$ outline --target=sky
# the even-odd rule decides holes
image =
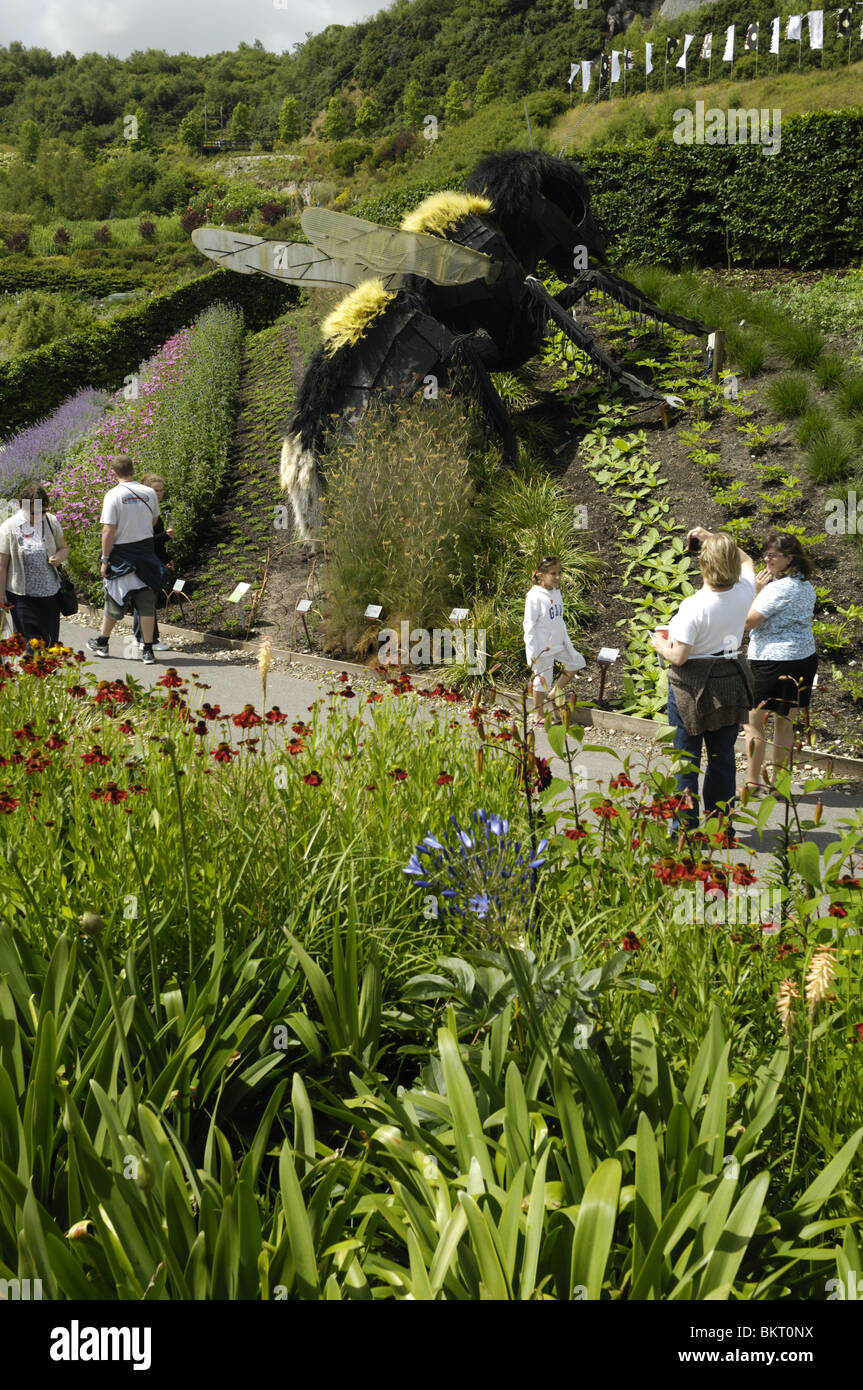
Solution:
[[[0,6],[0,46],[16,40],[29,47],[43,47],[55,54],[70,51],[77,56],[92,51],[124,58],[136,50],[154,48],[176,53],[184,51],[197,55],[236,49],[241,40],[251,45],[258,38],[267,50],[281,53],[302,42],[308,33],[317,33],[331,24],[349,24],[388,8],[386,0],[180,0],[78,0],[42,0],[34,5]]]

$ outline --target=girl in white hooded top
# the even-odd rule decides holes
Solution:
[[[586,666],[585,658],[574,649],[566,628],[563,615],[563,601],[560,589],[562,567],[558,557],[550,556],[542,559],[533,574],[533,585],[526,596],[523,626],[527,661],[533,669],[534,714],[532,722],[535,727],[543,724],[546,694],[562,688],[576,672]],[[564,667],[563,674],[553,683],[553,668],[556,660]]]

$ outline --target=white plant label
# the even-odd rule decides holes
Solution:
[[[469,609],[465,608],[454,608],[449,615],[449,622],[462,622],[469,616]]]
[[[296,611],[300,613],[308,612],[312,606],[312,601],[309,599],[302,599],[297,602]]]
[[[366,609],[364,615],[366,619],[373,620],[377,619],[380,615],[382,611],[382,605],[369,604]]]
[[[598,654],[596,659],[599,664],[612,664],[618,659],[619,653],[619,649],[607,648],[602,648]]]
[[[228,597],[226,601],[233,603],[238,603],[249,591],[252,586],[248,583],[240,583]]]
[[[174,581],[172,592],[182,592],[184,588],[185,584],[185,579],[179,578]]]

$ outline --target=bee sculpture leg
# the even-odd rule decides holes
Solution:
[[[466,394],[470,394],[478,405],[488,432],[501,440],[502,461],[507,467],[515,463],[518,450],[517,439],[507,411],[493,384],[484,360],[496,355],[497,351],[488,334],[481,332],[454,338],[449,356],[446,361],[456,382]]]
[[[694,336],[709,334],[713,330],[698,321],[665,311],[636,287],[606,269],[592,267],[585,270],[569,285],[555,297],[559,305],[565,309],[570,308],[592,290],[599,290],[634,313],[666,323]]]

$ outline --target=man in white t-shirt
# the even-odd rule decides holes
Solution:
[[[139,614],[143,644],[143,663],[152,665],[155,660],[152,647],[154,626],[162,566],[155,553],[153,542],[153,530],[159,514],[159,502],[155,490],[133,481],[134,466],[128,455],[116,455],[109,461],[118,483],[105,494],[100,520],[102,525],[101,573],[105,582],[106,595],[100,636],[86,643],[97,656],[108,657],[108,639],[117,620],[134,607]]]

